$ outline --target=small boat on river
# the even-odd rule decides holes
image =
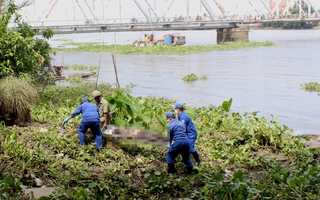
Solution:
[[[165,34],[161,40],[154,40],[152,34],[151,40],[146,37],[145,40],[135,40],[133,44],[138,47],[139,46],[148,46],[165,45],[170,45],[174,46],[178,45],[182,45],[186,44],[186,41],[185,36],[181,35],[178,33],[173,33],[171,34]]]

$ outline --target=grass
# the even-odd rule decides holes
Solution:
[[[35,102],[38,98],[38,93],[36,89],[28,80],[24,79],[19,79],[13,76],[9,76],[0,80],[0,107],[1,115],[8,120],[15,120],[19,122],[25,122],[29,115],[29,108],[30,104]]]
[[[136,47],[133,45],[106,45],[102,46],[95,43],[71,43],[76,47],[72,48],[62,48],[54,49],[54,51],[75,52],[91,52],[96,53],[101,52],[105,53],[128,54],[148,54],[169,55],[173,54],[178,55],[195,54],[193,53],[207,52],[219,50],[230,50],[248,48],[254,48],[264,46],[275,46],[275,43],[268,41],[264,42],[229,42],[221,44],[215,45],[198,45],[186,46],[188,45],[178,46],[160,45],[156,46]]]

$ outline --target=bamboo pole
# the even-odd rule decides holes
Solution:
[[[104,38],[103,38],[100,52],[99,64],[98,69],[96,83],[96,89],[98,89],[98,81],[100,70],[102,55],[102,49],[104,42]]]
[[[116,60],[116,31],[114,34],[114,54],[111,55],[112,57],[115,74],[116,80],[116,86],[119,90],[120,87],[120,84],[119,83],[117,71]]]
[[[117,73],[116,58],[115,54],[112,54],[112,57],[114,69],[116,78],[116,86],[119,90],[120,86]]]

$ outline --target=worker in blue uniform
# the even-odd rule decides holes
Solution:
[[[166,155],[166,161],[168,165],[168,173],[176,173],[177,171],[175,167],[175,159],[180,153],[181,155],[184,163],[187,168],[187,173],[189,174],[193,172],[197,173],[199,171],[195,169],[194,170],[192,164],[190,160],[190,150],[189,152],[190,145],[187,137],[186,134],[184,125],[182,123],[175,119],[175,115],[171,112],[167,112],[166,115],[167,120],[170,122],[168,129],[168,132],[170,136],[170,146],[168,151]]]
[[[184,123],[185,124],[187,136],[190,144],[190,152],[193,156],[196,162],[195,165],[199,165],[201,161],[200,160],[199,154],[197,152],[195,148],[195,144],[197,137],[197,131],[195,126],[191,118],[184,112],[184,108],[182,104],[178,102],[175,105],[175,111],[177,112],[178,116],[178,120]]]
[[[96,105],[90,103],[88,98],[82,98],[81,104],[75,111],[62,122],[62,126],[63,125],[67,124],[70,119],[80,114],[82,114],[82,120],[78,128],[78,135],[80,142],[80,146],[85,145],[85,134],[88,128],[90,128],[92,133],[93,133],[96,144],[97,149],[101,149],[103,141],[102,140],[102,135],[100,122],[99,109]]]

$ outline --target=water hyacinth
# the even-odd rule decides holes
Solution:
[[[171,55],[183,55],[220,50],[231,50],[243,48],[254,48],[264,46],[275,46],[275,43],[268,41],[264,42],[227,42],[222,44],[214,45],[209,44],[207,45],[188,45],[178,46],[162,45],[141,47],[137,47],[133,45],[104,45],[102,46],[98,44],[94,43],[78,43],[74,42],[72,47],[68,48],[64,46],[54,49],[54,51],[73,52],[80,52],[105,53],[128,54],[148,54]]]
[[[197,108],[186,106],[186,112],[192,113],[194,121],[199,133],[196,145],[202,159],[202,163],[198,168],[200,172],[198,175],[188,175],[183,172],[184,166],[182,162],[175,163],[179,174],[168,175],[165,160],[165,154],[168,148],[137,143],[125,142],[116,147],[117,140],[104,136],[104,147],[97,153],[93,137],[89,132],[86,136],[86,144],[83,148],[78,146],[77,128],[81,119],[76,117],[63,129],[69,134],[62,134],[61,121],[73,111],[79,104],[81,97],[87,96],[94,102],[90,95],[95,88],[95,84],[87,83],[76,86],[62,87],[50,86],[44,91],[43,98],[38,102],[31,105],[31,114],[34,121],[30,127],[7,127],[0,123],[0,151],[0,175],[0,199],[6,199],[9,195],[14,199],[28,198],[21,192],[21,185],[25,188],[37,187],[32,174],[42,180],[42,185],[59,188],[47,199],[129,199],[133,198],[148,199],[171,199],[175,198],[214,199],[309,199],[317,199],[320,194],[318,186],[320,181],[317,176],[320,172],[319,162],[320,150],[313,148],[307,148],[306,141],[307,137],[295,137],[291,135],[292,131],[289,127],[282,125],[276,117],[269,121],[265,118],[257,116],[257,112],[240,114],[232,112],[232,99],[223,102],[219,105],[213,105]],[[156,97],[133,97],[125,89],[117,90],[106,84],[97,86],[109,103],[112,110],[117,109],[112,118],[112,124],[119,126],[131,126],[165,133],[166,125],[164,113],[173,109],[175,100]],[[46,133],[40,130],[46,128]],[[106,144],[115,145],[110,147]]]

